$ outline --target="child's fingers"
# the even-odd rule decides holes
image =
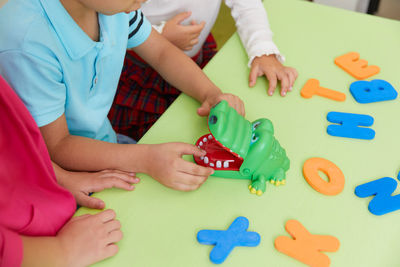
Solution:
[[[298,75],[296,70],[292,68],[289,68],[289,70],[287,72],[289,76],[290,82],[290,86],[289,91],[291,91],[295,81],[297,79],[297,75]]]
[[[286,95],[288,90],[289,90],[290,84],[288,75],[284,72],[280,73],[280,74],[279,78],[281,82],[281,96],[285,96]]]
[[[120,221],[116,220],[112,220],[104,224],[105,230],[105,231],[109,233],[113,231],[118,230],[121,228],[121,224]]]
[[[274,92],[277,85],[277,77],[275,73],[271,74],[269,73],[264,74],[266,75],[269,81],[268,95],[272,96]]]
[[[132,190],[136,187],[129,182],[127,182],[119,178],[114,177],[110,177],[108,178],[103,178],[100,180],[94,185],[93,186],[93,192],[99,192],[105,189],[113,188],[117,188],[127,190]]]
[[[123,235],[122,231],[118,230],[115,230],[113,231],[108,234],[107,241],[108,244],[111,244],[119,242],[123,237]]]
[[[201,22],[201,23],[194,25],[186,26],[185,29],[186,27],[186,32],[189,34],[198,34],[196,35],[200,34],[203,29],[205,25],[205,22]]]
[[[198,38],[194,38],[196,39],[192,39],[190,42],[190,45],[194,46],[195,45],[199,42],[199,39]]]
[[[176,182],[173,186],[172,188],[176,190],[187,192],[193,191],[199,188],[201,184],[195,185],[189,185],[184,183]]]
[[[191,162],[186,161],[182,159],[181,158],[178,171],[191,175],[196,176],[203,178],[203,177],[207,178],[209,176],[214,173],[214,170],[211,168],[201,166]]]
[[[89,214],[84,214],[84,215],[73,217],[71,218],[70,222],[75,221],[81,220],[89,217],[93,215]]]
[[[197,147],[197,146],[191,144],[183,143],[175,143],[174,145],[179,153],[181,154],[179,155],[192,155],[200,157],[206,155],[206,151]]]
[[[98,218],[101,222],[105,223],[109,221],[114,220],[116,216],[116,213],[112,210],[108,209],[108,210],[103,211],[97,214],[93,215],[97,220]]]
[[[238,106],[237,110],[240,115],[245,116],[245,107],[243,101],[238,101],[237,106],[238,104]]]
[[[289,79],[289,89],[287,90],[292,91],[292,88],[295,80],[294,75],[295,74],[291,71],[289,70],[286,72]]]
[[[259,71],[259,67],[257,64],[256,66],[252,67],[249,75],[249,87],[251,87],[255,86],[258,76]]]
[[[139,178],[129,175],[131,174],[120,172],[114,171],[112,172],[104,173],[99,176],[99,178],[117,178],[122,180],[128,183],[137,183],[141,180]]]
[[[192,50],[193,47],[194,46],[190,45],[183,48],[184,51],[188,51]]]
[[[178,14],[171,19],[173,21],[178,24],[182,23],[183,21],[191,16],[191,12],[189,11],[185,12],[183,12]]]
[[[204,101],[201,106],[201,107],[197,109],[197,112],[199,116],[207,116],[209,113],[210,109],[210,105],[208,101]]]
[[[125,171],[114,169],[107,169],[99,172],[102,173],[117,173],[124,174],[134,177],[136,176],[136,173],[135,172],[131,172]]]
[[[111,257],[117,254],[117,253],[119,249],[117,245],[115,244],[111,244],[107,245],[104,249],[104,253],[102,253],[102,259],[99,260],[101,260]]]
[[[88,196],[83,193],[79,195],[76,200],[79,205],[81,206],[90,208],[95,209],[102,209],[105,207],[105,203],[101,200],[100,199]]]
[[[229,105],[235,109],[240,115],[244,116],[245,114],[244,104],[242,100],[236,96],[231,94],[223,94],[221,100],[223,99],[228,101]]]

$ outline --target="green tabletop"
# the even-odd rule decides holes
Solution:
[[[261,245],[252,248],[244,247],[235,248],[222,266],[304,266],[300,262],[277,251],[274,247],[274,240],[279,236],[288,235],[283,227],[289,219],[299,220],[311,233],[336,236],[342,244],[337,252],[325,253],[331,258],[331,266],[399,266],[398,252],[400,248],[400,210],[379,217],[372,214],[367,209],[370,198],[361,199],[354,195],[355,186],[384,177],[396,177],[400,169],[398,152],[400,148],[400,104],[398,100],[366,104],[358,104],[349,92],[349,85],[356,80],[334,64],[334,58],[351,51],[357,52],[371,64],[381,67],[380,73],[366,80],[379,79],[387,80],[399,91],[400,57],[400,22],[347,11],[296,0],[264,0],[275,36],[274,40],[287,59],[286,65],[295,67],[300,73],[293,92],[283,99],[278,93],[271,97],[266,94],[267,82],[264,78],[259,79],[255,88],[248,88],[247,57],[237,35],[232,37],[205,69],[206,73],[223,91],[236,94],[244,100],[246,108],[246,118],[251,121],[264,117],[269,118],[274,124],[276,137],[285,149],[291,161],[291,167],[287,174],[286,185],[278,187],[269,184],[265,194],[260,197],[250,194],[248,188],[249,181],[210,177],[200,189],[194,192],[179,192],[167,188],[145,175],[138,175],[143,179],[135,191],[109,190],[95,194],[106,202],[107,208],[114,209],[123,226],[124,239],[119,242],[120,251],[116,256],[100,263],[95,266],[174,266],[215,266],[208,259],[212,246],[198,244],[196,237],[197,231],[204,229],[226,230],[237,216],[246,216],[250,223],[249,230],[261,234]],[[206,118],[198,117],[196,113],[199,103],[182,94],[142,139],[139,143],[185,142],[194,144],[199,137],[208,132]],[[301,174],[304,161],[312,157],[322,157],[335,163],[345,175],[345,188],[338,196],[323,196],[309,186]],[[328,122],[325,115],[331,111],[365,114],[373,116],[376,136],[373,140],[350,139],[330,136],[326,132]],[[300,96],[300,90],[309,78],[319,79],[321,86],[345,93],[348,98],[342,103],[316,96],[307,100]],[[86,209],[79,209],[78,214],[93,212]]]

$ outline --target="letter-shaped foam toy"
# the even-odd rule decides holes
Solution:
[[[336,58],[335,59],[335,64],[347,72],[354,77],[359,80],[365,79],[379,73],[380,69],[378,66],[370,65],[369,66],[367,61],[363,59],[360,59],[360,57],[359,53],[355,52],[352,52],[345,54]]]
[[[371,196],[374,196],[370,202],[368,208],[371,213],[375,215],[383,215],[400,209],[400,193],[392,197],[392,193],[396,190],[398,183],[395,179],[389,177],[386,177],[373,181],[360,185],[355,188],[355,193],[358,197],[363,198]],[[400,178],[400,172],[398,178]]]
[[[260,242],[260,235],[255,232],[248,232],[249,222],[247,218],[243,217],[237,217],[227,230],[202,230],[198,232],[197,237],[199,243],[209,245],[215,245],[210,254],[210,260],[214,263],[218,264],[224,262],[227,257],[233,249],[237,246],[244,246],[253,247],[257,246]]]
[[[339,249],[340,243],[337,237],[325,235],[316,235],[312,234],[299,222],[295,220],[289,220],[285,225],[286,230],[293,238],[293,239],[286,236],[280,236],[275,239],[275,248],[279,251],[308,265],[314,267],[328,267],[330,264],[330,258],[321,251],[335,252]]]
[[[330,122],[340,124],[338,125],[329,125],[327,128],[327,133],[333,136],[352,138],[361,139],[365,139],[369,140],[375,138],[375,131],[372,129],[364,127],[358,127],[361,126],[372,126],[374,121],[373,117],[367,115],[347,113],[335,112],[329,112],[326,119]]]
[[[352,83],[350,87],[350,91],[356,101],[363,104],[366,103],[378,102],[382,101],[393,100],[397,98],[397,92],[390,83],[386,81],[377,79],[370,81],[357,81]]]
[[[265,190],[267,181],[273,184],[278,185],[285,183],[286,173],[290,166],[290,162],[286,155],[286,153],[274,136],[274,130],[271,121],[265,118],[259,119],[251,123],[247,120],[238,114],[236,110],[229,106],[226,101],[222,101],[210,110],[208,121],[209,133],[197,139],[196,146],[203,149],[208,153],[203,157],[194,157],[195,162],[200,165],[213,168],[215,171],[213,176],[237,179],[248,179],[252,181],[249,187],[251,193],[261,195]]]
[[[307,182],[317,191],[323,194],[328,195],[336,195],[340,193],[344,188],[345,180],[344,176],[342,172],[335,164],[328,160],[321,158],[310,158],[304,163],[303,170],[303,175]],[[319,176],[318,170],[323,172],[329,177],[329,182],[327,182]]]
[[[309,79],[303,87],[300,93],[302,97],[306,98],[310,98],[314,95],[318,95],[322,97],[328,98],[337,101],[345,101],[346,97],[347,96],[343,93],[326,88],[322,87],[319,85],[319,81],[316,79]]]

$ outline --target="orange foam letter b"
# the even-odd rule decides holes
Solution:
[[[335,59],[335,64],[347,72],[354,77],[359,80],[362,80],[372,76],[379,73],[381,69],[377,66],[373,65],[368,65],[367,61],[363,59],[360,59],[360,57],[359,53],[355,52],[351,52],[346,54],[345,54],[336,58]]]
[[[330,265],[330,258],[321,251],[334,252],[340,248],[340,241],[335,236],[321,235],[314,235],[308,232],[306,228],[299,222],[295,220],[289,220],[286,224],[285,229],[293,238],[285,236],[280,236],[275,239],[275,248],[279,251],[312,267],[325,267]]]

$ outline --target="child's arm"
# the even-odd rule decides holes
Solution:
[[[53,122],[40,128],[42,134],[45,141],[52,160],[65,169],[72,170],[76,170],[97,171],[107,169],[116,169],[128,172],[139,172],[148,174],[158,181],[166,186],[179,190],[186,191],[195,190],[213,173],[213,169],[200,166],[182,159],[182,155],[187,154],[199,156],[204,156],[206,152],[191,144],[179,143],[170,143],[155,145],[136,144],[130,145],[115,144],[79,136],[70,135],[67,126],[64,114]]]
[[[132,49],[157,71],[167,81],[172,85],[202,103],[202,105],[198,110],[198,114],[202,116],[208,115],[210,108],[219,102],[224,99],[242,115],[244,115],[244,104],[238,97],[230,94],[223,94],[219,88],[214,85],[196,64],[192,60],[164,38],[153,29],[148,39],[144,43]]]
[[[115,212],[111,210],[107,210],[95,215],[85,215],[72,218],[59,232],[56,237],[33,237],[21,236],[23,244],[23,258],[21,266],[38,267],[62,267],[73,266],[80,267],[87,266],[112,256],[118,252],[118,248],[115,243],[122,239],[122,233],[120,230],[121,226],[119,221],[115,220]]]
[[[128,190],[132,190],[135,188],[133,184],[139,183],[139,178],[135,177],[135,173],[132,173],[115,170],[105,170],[97,172],[76,172],[66,171],[53,162],[52,163],[58,183],[72,193],[78,205],[95,209],[105,209],[105,203],[100,199],[89,196],[90,192],[99,192],[108,188],[118,188]]]
[[[265,75],[269,82],[268,94],[272,95],[275,89],[279,80],[281,84],[281,95],[285,96],[287,92],[292,90],[293,85],[298,75],[295,69],[282,65],[284,58],[280,53],[277,47],[272,40],[272,33],[264,6],[260,0],[249,0],[245,1],[239,0],[225,0],[227,6],[231,8],[233,17],[235,20],[239,35],[248,54],[249,58],[249,67],[251,67],[249,78],[249,86],[251,87],[256,84],[257,77]]]

